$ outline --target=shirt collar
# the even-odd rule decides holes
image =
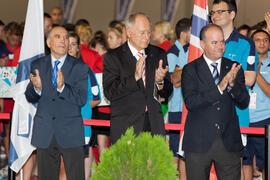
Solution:
[[[237,43],[240,35],[240,33],[235,29],[237,28],[234,28],[228,39],[225,41],[226,44],[231,41],[236,41]]]
[[[262,60],[261,64],[269,67],[270,65],[270,57],[269,55],[266,59]]]
[[[137,59],[137,56],[138,50],[130,44],[129,39],[127,42],[128,46],[132,53],[132,55],[136,57]],[[144,55],[145,55],[145,50],[144,49],[142,50],[139,51]]]
[[[177,39],[175,42],[176,47],[180,50],[184,50],[182,45]]]
[[[221,64],[221,58],[218,59],[217,61],[213,62],[213,61],[206,57],[204,53],[203,56],[208,66],[210,67],[213,67],[211,66],[212,63],[218,63],[218,67],[220,67]],[[219,68],[218,69],[219,69]]]
[[[56,60],[59,60],[60,62],[58,66],[57,65],[58,69],[62,69],[61,68],[63,65],[65,61],[67,54],[66,54],[62,57],[60,59],[56,59],[51,53],[51,59],[52,67],[54,67],[54,64]]]

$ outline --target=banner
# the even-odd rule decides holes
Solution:
[[[14,88],[16,81],[17,72],[17,68],[15,67],[0,67],[0,98],[12,98],[14,94]]]
[[[177,11],[178,5],[180,0],[163,0],[162,7],[162,20],[165,21],[172,22],[174,19],[175,15]]]
[[[63,24],[72,23],[72,22],[76,8],[78,0],[61,0],[61,9],[63,10],[64,16],[64,20]]]
[[[22,167],[29,157],[35,148],[31,143],[33,120],[36,110],[35,104],[28,103],[25,97],[24,93],[26,88],[29,81],[30,68],[31,62],[43,56],[44,56],[44,39],[43,16],[43,0],[29,0],[28,5],[26,17],[25,26],[22,42],[18,69],[16,82],[15,89],[15,93],[13,98],[15,102],[12,117],[11,135],[10,140],[9,160],[8,165],[13,171],[18,172]]]
[[[136,0],[116,0],[116,20],[120,21],[124,21],[123,20],[127,19],[130,14],[132,8],[135,1]]]

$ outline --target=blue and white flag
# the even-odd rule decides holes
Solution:
[[[125,20],[126,19],[127,19],[130,14],[132,8],[134,4],[135,0],[116,0],[116,20],[121,21]]]
[[[172,22],[174,18],[177,11],[178,5],[180,0],[163,0],[162,7],[162,20],[165,21]]]
[[[25,23],[25,27],[23,37],[20,55],[18,70],[15,88],[15,93],[13,98],[15,102],[12,118],[12,122],[10,142],[9,159],[8,165],[13,171],[18,172],[22,167],[29,157],[35,148],[31,143],[33,120],[36,110],[36,106],[32,104],[27,102],[24,93],[29,82],[30,67],[32,62],[38,58],[44,56],[44,39],[43,16],[43,0],[29,0]]]
[[[72,22],[76,8],[78,0],[61,0],[61,7],[63,10],[64,16],[64,20],[63,24],[72,23]]]

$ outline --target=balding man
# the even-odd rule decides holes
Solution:
[[[59,8],[59,7],[56,7],[52,8],[52,9],[50,13],[50,15],[52,19],[52,23],[55,25],[62,25],[64,19],[64,15],[62,9]]]
[[[119,47],[108,52],[104,57],[103,87],[106,98],[110,100],[111,104],[111,119],[110,140],[113,145],[130,126],[134,127],[135,134],[138,134],[143,131],[148,131],[157,134],[165,135],[164,121],[163,119],[160,102],[158,100],[159,96],[166,98],[169,97],[172,91],[172,85],[169,78],[166,53],[161,49],[155,46],[149,45],[151,32],[150,27],[150,22],[148,17],[141,13],[137,13],[130,16],[126,23],[126,29],[128,38],[127,42]]]
[[[201,57],[184,66],[182,74],[182,90],[185,103],[188,110],[188,114],[185,126],[185,131],[183,141],[183,147],[186,157],[186,163],[187,179],[192,180],[208,180],[212,162],[214,163],[218,179],[225,180],[240,180],[240,151],[243,147],[241,137],[238,118],[236,112],[235,105],[242,109],[248,106],[249,102],[249,95],[245,87],[244,73],[240,64],[222,57],[225,50],[225,43],[222,29],[218,26],[213,24],[209,24],[202,29],[200,33],[200,44],[205,53]]]
[[[88,66],[80,60],[70,56],[67,54],[69,42],[68,37],[68,32],[62,27],[58,26],[53,28],[48,35],[47,42],[48,46],[51,50],[51,54],[34,61],[31,65],[30,81],[25,92],[26,98],[30,103],[37,103],[37,110],[34,121],[31,144],[37,147],[38,174],[40,180],[58,179],[59,175],[60,159],[61,154],[63,157],[67,175],[67,179],[84,179],[84,158],[83,147],[84,143],[83,124],[81,113],[81,108],[85,103],[87,99],[87,85]]]

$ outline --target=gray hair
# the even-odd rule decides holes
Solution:
[[[125,25],[126,29],[130,28],[131,30],[133,26],[137,17],[139,16],[143,16],[147,18],[150,24],[150,19],[146,14],[139,12],[140,13],[131,14],[125,22]]]

